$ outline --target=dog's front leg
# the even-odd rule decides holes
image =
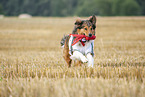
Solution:
[[[72,56],[70,58],[73,60],[77,60],[75,59],[82,61],[83,63],[87,63],[88,61],[88,60],[82,53],[78,51],[74,51]]]
[[[88,63],[88,67],[93,67],[94,63],[94,59],[92,55],[90,54],[92,53],[88,53],[87,55]]]

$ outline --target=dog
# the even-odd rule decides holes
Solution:
[[[72,60],[74,60],[75,65],[81,65],[83,63],[88,63],[88,67],[93,67],[94,63],[94,39],[96,38],[95,34],[96,24],[96,16],[94,15],[92,16],[90,16],[89,19],[85,20],[77,19],[75,23],[74,28],[71,34],[67,35],[63,37],[60,43],[63,49],[63,58],[64,58],[66,62],[68,67],[71,67]]]

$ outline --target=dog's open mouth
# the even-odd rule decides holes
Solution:
[[[87,40],[84,38],[83,37],[81,41],[85,43]]]

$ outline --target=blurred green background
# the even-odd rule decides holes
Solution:
[[[103,16],[140,16],[145,15],[145,0],[0,0],[0,14],[2,14],[8,16],[16,16],[20,14],[25,13],[29,14],[33,16],[73,16],[89,16],[93,14]]]

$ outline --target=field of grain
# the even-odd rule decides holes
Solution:
[[[71,33],[76,18],[74,17],[57,18],[49,17],[35,17],[28,19],[19,19],[15,17],[6,17],[0,20],[0,97],[145,97],[145,17],[97,17],[97,27],[96,34],[97,38],[95,41],[95,46],[94,50],[95,54],[94,61],[94,68],[88,68],[86,63],[81,66],[73,66],[68,69],[62,56],[62,50],[60,46],[60,41],[64,34],[68,34]]]

